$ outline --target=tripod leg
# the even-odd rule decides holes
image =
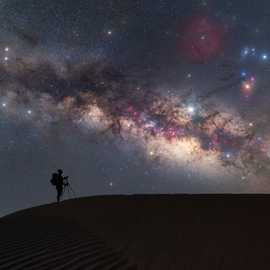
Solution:
[[[70,198],[72,197],[71,190],[70,191],[70,186],[69,185],[65,187],[67,191]]]
[[[70,185],[70,189],[72,192],[74,197],[76,197],[76,195],[74,190]]]
[[[72,195],[72,197],[75,197],[74,191],[73,191],[72,187],[69,187],[69,190]]]
[[[69,186],[67,189],[69,197],[71,197]]]
[[[68,197],[69,193],[69,191],[67,187],[65,185],[64,190],[64,194],[66,194],[66,198],[68,199],[69,195]]]

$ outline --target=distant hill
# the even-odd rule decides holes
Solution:
[[[219,269],[246,269],[270,269],[270,196],[266,195],[136,195],[132,196],[105,196],[77,199],[65,201],[59,205],[51,204],[20,211],[0,219],[0,269],[49,269],[57,270],[64,269],[114,269],[125,270],[147,269],[151,270],[186,269]]]

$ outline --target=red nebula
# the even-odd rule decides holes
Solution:
[[[191,18],[186,22],[182,28],[181,39],[180,46],[181,50],[188,59],[194,62],[205,62],[221,54],[223,50],[224,46],[225,30],[223,26],[218,22],[206,16],[197,16]]]

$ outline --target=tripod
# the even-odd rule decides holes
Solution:
[[[64,194],[65,194],[67,190],[67,194],[70,196],[68,197],[76,197],[75,191],[74,190],[68,182],[67,183],[64,187]]]

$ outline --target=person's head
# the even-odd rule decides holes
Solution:
[[[61,169],[58,169],[58,173],[61,175],[63,172]]]

